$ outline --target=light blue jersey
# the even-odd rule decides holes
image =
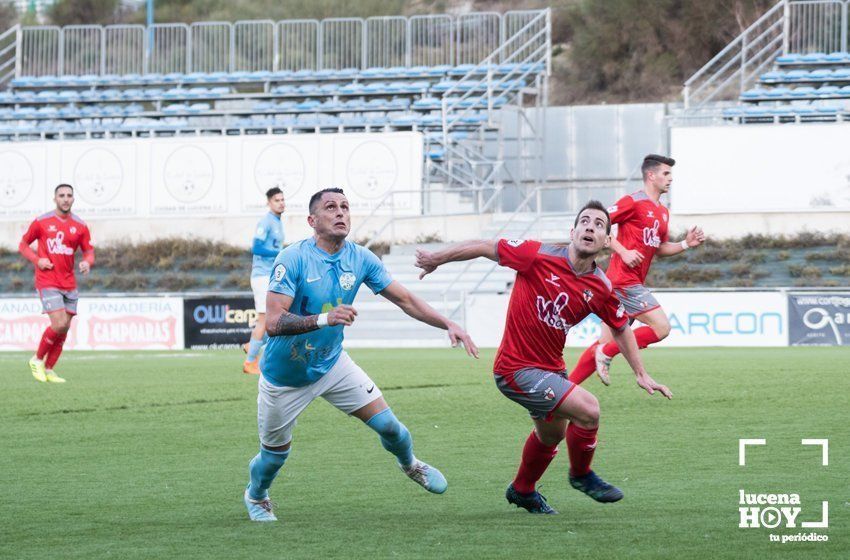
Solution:
[[[360,286],[364,282],[376,294],[385,289],[393,280],[378,257],[366,248],[347,241],[337,253],[331,255],[317,246],[315,238],[309,238],[293,244],[280,253],[275,260],[268,290],[293,297],[290,313],[306,316],[324,313],[341,304],[352,304]],[[331,369],[342,352],[343,325],[329,326],[304,334],[272,337],[267,345],[260,367],[263,375],[270,383],[280,386],[302,386],[315,382]]]
[[[252,245],[253,260],[251,273],[251,277],[269,276],[275,259],[283,246],[284,238],[284,233],[280,216],[276,215],[272,212],[268,212],[258,223]]]

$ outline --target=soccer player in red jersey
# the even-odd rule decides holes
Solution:
[[[42,303],[44,313],[48,314],[50,325],[44,332],[35,355],[28,361],[32,374],[40,382],[65,383],[64,379],[55,374],[53,369],[61,353],[73,317],[76,313],[78,295],[74,271],[75,253],[78,248],[83,252],[83,259],[79,264],[79,271],[83,274],[88,274],[94,262],[94,251],[87,225],[71,211],[74,200],[74,191],[72,185],[60,184],[53,190],[56,209],[35,219],[21,239],[18,251],[35,266],[35,285]],[[30,245],[37,240],[37,253]]]
[[[608,209],[612,223],[618,226],[616,237],[611,240],[612,257],[606,272],[614,287],[614,291],[626,309],[630,322],[637,320],[646,325],[633,330],[640,349],[668,337],[671,323],[658,302],[644,283],[654,256],[664,257],[674,255],[702,244],[706,238],[700,228],[692,227],[681,242],[668,242],[669,210],[660,203],[660,196],[669,191],[672,181],[672,170],[675,160],[659,155],[651,154],[646,156],[642,164],[643,190],[623,197]],[[608,327],[603,324],[601,338],[584,351],[569,377],[572,382],[579,384],[596,371],[604,385],[610,385],[609,368],[611,361],[620,351]]]
[[[603,481],[590,468],[597,442],[599,403],[592,394],[568,380],[562,352],[569,329],[594,312],[612,328],[613,335],[636,374],[638,385],[652,395],[656,390],[668,398],[673,397],[668,388],[655,382],[646,372],[640,360],[637,345],[624,311],[604,273],[595,264],[594,257],[608,243],[610,224],[608,213],[598,201],[590,201],[579,213],[571,233],[571,244],[566,248],[530,241],[503,240],[463,242],[438,252],[417,251],[416,266],[423,268],[420,279],[444,263],[485,257],[518,271],[510,298],[504,334],[494,365],[495,383],[503,394],[529,411],[535,426],[524,445],[519,471],[505,493],[508,501],[533,513],[557,513],[534,488],[557,452],[559,443],[566,438],[570,464],[569,480],[572,486],[599,502],[615,502],[624,496],[619,489]]]

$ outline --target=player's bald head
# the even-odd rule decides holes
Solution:
[[[340,194],[344,196],[344,191],[340,188],[326,188],[315,193],[311,196],[308,207],[310,215],[315,214],[315,212],[322,200],[323,196],[327,193],[333,193]]]

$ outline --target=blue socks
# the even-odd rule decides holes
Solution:
[[[250,461],[249,466],[250,478],[249,495],[252,499],[259,500],[265,499],[268,495],[268,490],[287,458],[290,451],[271,451],[261,446],[260,452]]]
[[[366,423],[371,428],[379,434],[383,446],[386,450],[395,455],[401,465],[406,467],[411,465],[414,460],[412,438],[408,430],[395,416],[389,407],[371,417]]]
[[[266,340],[258,340],[251,338],[249,342],[249,348],[248,350],[247,361],[252,362],[256,360]]]

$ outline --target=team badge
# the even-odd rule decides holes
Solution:
[[[625,314],[625,309],[622,303],[618,306],[618,308],[616,312],[616,317],[618,318],[622,318]]]
[[[552,388],[548,387],[544,390],[543,394],[545,399],[548,400],[554,400],[555,396],[555,394]]]
[[[278,264],[273,271],[273,276],[276,282],[280,282],[286,274],[286,269],[283,264]]]
[[[509,246],[513,247],[517,247],[524,243],[525,241],[526,240],[514,239],[509,239],[511,240],[506,240],[506,242]]]
[[[70,233],[73,234],[75,234],[77,230],[76,229],[76,228],[72,226],[70,229]]]
[[[265,234],[265,230],[263,226],[259,226],[257,229],[256,234],[257,237],[263,236]]]
[[[589,302],[593,297],[593,293],[590,289],[585,289],[583,292],[583,297],[585,301],[585,302]]]
[[[355,283],[356,278],[354,274],[349,272],[345,272],[347,273],[342,274],[339,279],[340,285],[344,290],[348,290],[352,289]]]

